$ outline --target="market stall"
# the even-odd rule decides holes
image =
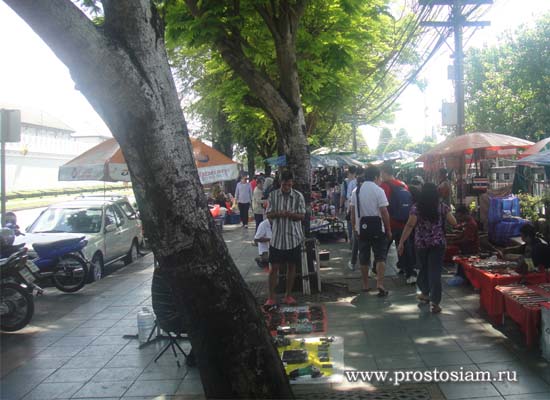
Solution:
[[[537,342],[540,333],[541,317],[541,307],[545,304],[550,305],[550,283],[541,283],[529,285],[517,284],[504,285],[495,287],[494,298],[496,318],[501,321],[504,315],[508,316],[519,325],[521,332],[524,333],[526,346],[530,346]]]
[[[486,311],[492,323],[500,323],[502,316],[501,308],[497,303],[494,290],[496,286],[507,285],[515,283],[524,282],[531,284],[547,283],[548,276],[545,270],[523,274],[516,271],[517,265],[515,262],[492,259],[482,259],[476,256],[468,257],[455,256],[454,261],[462,266],[467,279],[469,280],[473,287],[480,291],[480,305],[482,309]]]
[[[526,149],[533,145],[533,142],[511,136],[492,133],[477,132],[449,138],[422,155],[415,161],[424,162],[424,167],[427,172],[433,174],[441,168],[457,171],[457,197],[460,203],[467,196],[476,196],[486,191],[488,184],[488,172],[485,166],[481,161],[501,157],[512,157],[520,154],[522,150]]]

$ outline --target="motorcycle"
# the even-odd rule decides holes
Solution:
[[[25,327],[30,321],[34,313],[34,302],[33,293],[35,288],[40,295],[43,290],[34,283],[40,270],[27,258],[26,249],[21,246],[13,246],[19,249],[7,258],[0,260],[0,329],[4,331],[11,332],[19,330]],[[7,236],[2,232],[0,236],[0,243],[3,250],[12,244],[5,244],[3,239]]]
[[[28,256],[40,270],[39,275],[41,279],[51,278],[55,287],[61,291],[70,293],[80,290],[85,284],[89,269],[89,263],[81,250],[87,245],[87,240],[83,237],[66,239],[47,243],[36,243],[32,245],[34,251],[30,251]],[[2,250],[2,258],[15,252],[20,245],[14,246],[5,246]],[[15,234],[19,232],[11,227]]]

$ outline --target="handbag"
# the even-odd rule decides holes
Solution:
[[[378,216],[365,216],[361,217],[360,199],[359,196],[361,186],[358,186],[356,191],[358,215],[360,227],[359,232],[359,238],[362,240],[375,240],[380,238],[384,236],[384,233],[382,229],[382,219]]]

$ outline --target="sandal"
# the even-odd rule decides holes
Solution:
[[[442,310],[440,306],[436,304],[432,304],[431,311],[432,313],[436,314],[441,312]]]
[[[377,297],[384,297],[388,296],[389,293],[390,292],[383,288],[378,288],[377,287],[378,291]]]
[[[429,297],[421,293],[416,296],[417,300],[421,303],[425,303],[426,304],[430,302],[430,301]]]

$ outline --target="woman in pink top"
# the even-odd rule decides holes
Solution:
[[[452,214],[449,206],[440,201],[437,188],[434,184],[428,183],[423,186],[417,203],[411,207],[410,215],[400,240],[398,248],[399,255],[403,253],[405,241],[409,238],[411,233],[415,228],[415,245],[418,263],[420,267],[417,284],[422,293],[417,296],[422,303],[431,302],[433,314],[442,311],[440,306],[441,296],[441,274],[446,244],[445,231],[445,222],[450,223],[453,227],[458,223]]]

